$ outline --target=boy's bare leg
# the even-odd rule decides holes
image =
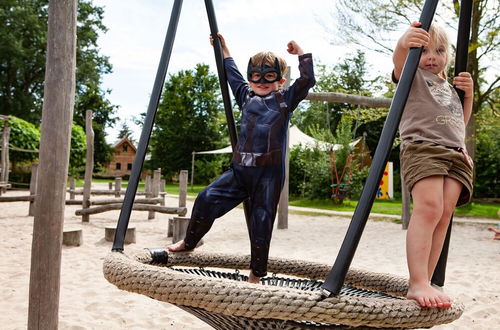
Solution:
[[[185,244],[184,239],[173,244],[167,246],[167,250],[173,252],[178,252],[183,251],[187,248],[185,248]]]
[[[432,287],[429,281],[429,273],[428,266],[432,248],[433,236],[438,222],[441,217],[443,208],[443,176],[433,176],[421,180],[416,183],[412,190],[412,194],[414,201],[414,211],[411,218],[407,234],[407,257],[410,276],[407,298],[415,300],[423,307],[438,308],[448,308],[452,305],[450,298],[438,290]]]
[[[247,282],[256,284],[260,283],[260,280],[261,278],[254,275],[253,272],[254,271],[250,271],[249,277]]]

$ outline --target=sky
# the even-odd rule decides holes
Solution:
[[[245,73],[249,57],[260,51],[270,50],[284,57],[291,69],[291,79],[297,78],[298,73],[296,56],[286,53],[286,44],[293,39],[307,52],[312,52],[315,63],[334,65],[340,62],[355,51],[354,46],[345,44],[331,45],[332,36],[330,31],[335,30],[334,7],[335,1],[327,0],[304,1],[298,0],[213,0],[218,28],[223,35],[230,51],[242,73]],[[134,138],[138,141],[142,127],[134,125],[133,117],[139,118],[141,113],[146,112],[153,86],[174,0],[94,0],[93,4],[104,7],[104,24],[109,30],[100,36],[98,43],[101,55],[108,56],[114,72],[103,77],[103,87],[112,91],[108,98],[112,104],[120,106],[116,113],[120,121],[111,129],[107,129],[109,143],[114,142],[124,120],[134,133]],[[209,42],[210,30],[204,0],[184,0],[183,3],[167,75],[174,74],[180,70],[194,69],[197,63],[208,64],[215,74],[216,68],[213,49]],[[390,56],[373,53],[367,56],[369,70],[374,74],[388,74],[392,68],[392,61]]]

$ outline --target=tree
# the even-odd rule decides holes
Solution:
[[[16,116],[32,123],[36,126],[40,125],[45,72],[45,64],[48,12],[48,0],[25,0],[19,1],[5,0],[0,3],[0,36],[0,103],[0,114]],[[110,156],[110,150],[106,146],[104,129],[113,124],[116,120],[113,116],[116,106],[110,104],[106,97],[110,90],[101,90],[101,76],[111,72],[111,66],[107,57],[100,55],[97,42],[99,32],[105,32],[106,28],[102,23],[103,11],[101,7],[93,6],[91,0],[80,0],[78,6],[77,47],[76,96],[74,119],[78,125],[85,126],[85,110],[92,110],[94,114],[94,129],[96,133],[95,144],[96,148],[95,161],[97,165],[105,162]]]
[[[408,26],[411,22],[417,19],[423,5],[424,0],[374,0],[370,1],[356,0],[340,0],[337,4],[336,12],[339,20],[338,31],[334,34],[340,41],[354,43],[361,47],[387,54],[392,54],[392,48],[395,44],[395,40]],[[473,0],[473,7],[469,52],[468,71],[472,74],[475,87],[475,100],[473,108],[473,115],[467,129],[467,147],[473,157],[475,150],[475,114],[486,104],[493,103],[493,91],[497,89],[500,84],[500,78],[497,71],[487,78],[487,69],[493,69],[491,64],[498,59],[498,51],[500,26],[498,24],[498,19],[500,15],[500,3],[496,0]],[[459,0],[453,0],[446,2],[442,2],[437,11],[436,17],[440,24],[456,29],[458,25],[459,5]]]
[[[132,130],[128,126],[126,121],[123,121],[121,124],[121,128],[118,134],[118,139],[122,139],[125,138],[129,139],[132,143],[136,143],[135,142],[132,136],[133,134]]]
[[[11,150],[9,150],[9,157],[12,164],[14,177],[22,177],[21,181],[26,178],[29,179],[29,176],[23,176],[22,172],[29,172],[31,163],[38,161],[38,151],[40,144],[40,128],[22,119],[12,116],[8,122],[10,129],[10,133],[9,142]],[[73,121],[71,136],[71,147],[69,165],[69,171],[72,176],[77,173],[85,163],[86,137],[84,129]]]
[[[194,70],[183,70],[169,76],[164,88],[157,114],[151,140],[151,160],[149,166],[153,168],[162,168],[162,172],[168,177],[175,175],[179,170],[191,168],[191,156],[193,151],[208,150],[225,146],[229,142],[223,137],[227,135],[225,127],[225,120],[221,102],[218,80],[216,76],[210,73],[208,65],[202,64],[197,64]]]
[[[296,124],[299,128],[308,134],[312,135],[314,130],[326,130],[335,137],[337,128],[343,116],[348,117],[354,125],[352,128],[352,139],[363,134],[363,132],[367,132],[367,143],[371,151],[375,150],[387,111],[387,109],[371,109],[346,103],[312,102],[309,108],[305,110],[299,111],[292,117],[292,123]],[[340,92],[367,96],[371,96],[382,89],[380,83],[381,77],[375,77],[372,79],[366,79],[368,70],[365,55],[362,51],[358,51],[354,54],[347,58],[342,62],[330,68],[324,65],[318,65],[317,82],[314,88],[314,92]],[[373,126],[373,122],[381,123]],[[370,129],[366,126],[369,122]],[[372,128],[377,126],[377,130]]]

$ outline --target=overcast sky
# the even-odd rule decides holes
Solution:
[[[354,53],[354,48],[347,45],[331,45],[331,36],[326,30],[336,29],[333,17],[335,1],[327,0],[304,1],[300,0],[213,0],[219,30],[223,34],[240,70],[244,73],[249,57],[262,50],[270,50],[283,56],[291,67],[292,80],[298,75],[296,56],[289,55],[286,51],[286,43],[293,39],[301,45],[305,52],[312,52],[315,63],[332,64],[338,63],[350,53]],[[114,73],[104,76],[103,86],[112,90],[109,99],[111,103],[120,106],[117,115],[122,120],[127,120],[127,125],[135,132],[134,137],[138,140],[142,127],[135,126],[132,122],[132,118],[146,112],[156,73],[174,0],[94,0],[94,4],[105,8],[104,24],[109,30],[99,38],[100,54],[109,56]],[[193,69],[197,63],[207,63],[215,74],[216,70],[213,49],[208,42],[210,32],[204,0],[184,0],[167,76],[182,69]],[[371,54],[368,59],[373,74],[388,74],[393,66],[390,56]],[[108,129],[108,141],[113,143],[121,126],[120,122],[114,129]]]

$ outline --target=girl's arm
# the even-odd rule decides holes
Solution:
[[[460,90],[464,91],[464,105],[463,103],[464,121],[466,125],[467,125],[472,113],[473,97],[473,81],[470,73],[466,72],[460,72],[459,75],[453,78],[453,85]]]
[[[393,54],[394,71],[394,75],[397,80],[399,80],[409,49],[413,47],[418,47],[427,46],[429,42],[429,36],[428,32],[420,28],[421,24],[420,22],[413,22],[410,27],[399,39]]]

